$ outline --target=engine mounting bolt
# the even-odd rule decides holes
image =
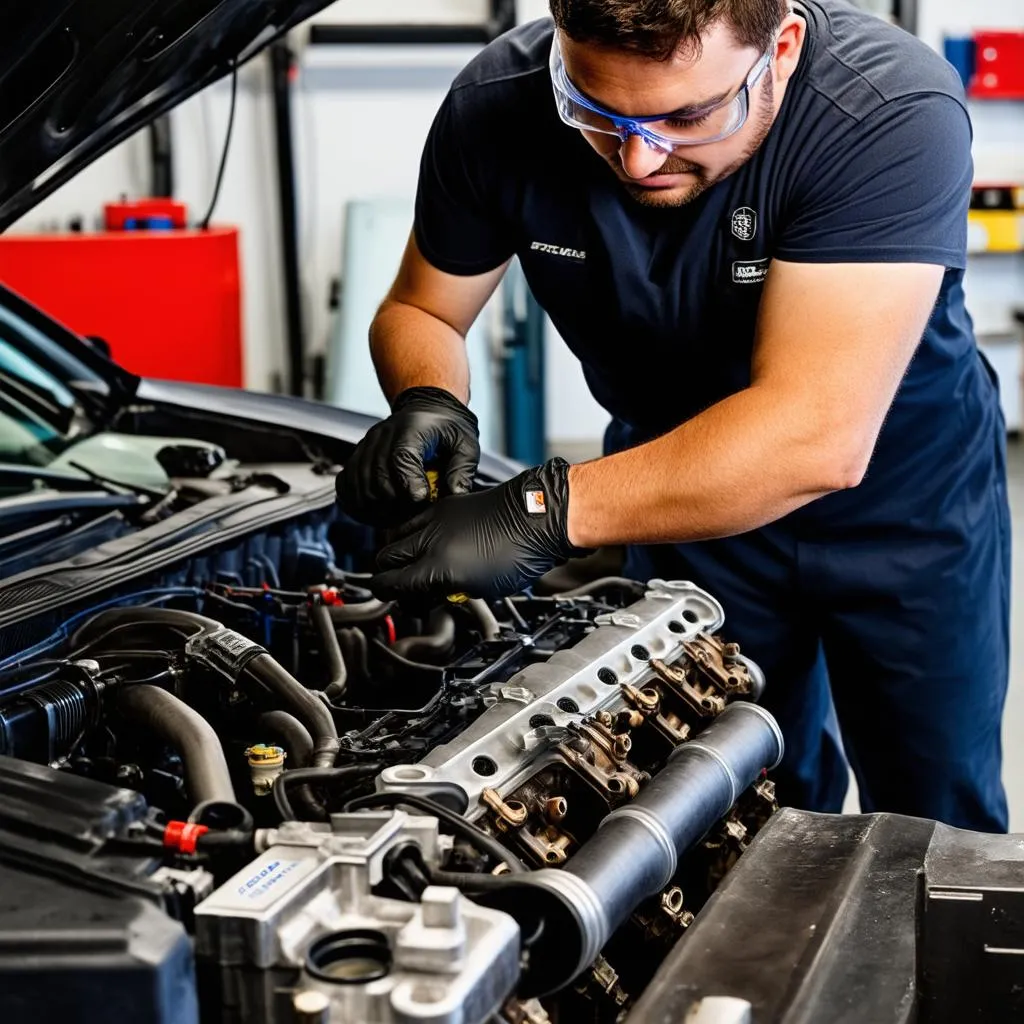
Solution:
[[[723,648],[723,662],[728,665],[734,664],[736,661],[740,652],[740,646],[736,643],[726,643]]]

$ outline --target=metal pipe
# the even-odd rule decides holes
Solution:
[[[277,161],[278,195],[286,306],[286,331],[289,373],[288,386],[290,394],[300,396],[304,394],[305,372],[305,346],[300,281],[296,189],[295,177],[290,77],[294,62],[294,54],[286,42],[277,42],[270,46],[275,147]]]
[[[560,937],[533,952],[528,995],[542,994],[566,985],[592,962],[610,937],[642,901],[665,887],[676,872],[679,857],[694,845],[727,813],[741,793],[757,780],[762,771],[777,766],[783,755],[783,736],[773,717],[761,708],[745,701],[729,705],[706,730],[674,750],[664,768],[643,788],[636,799],[609,814],[592,837],[561,870],[543,869],[511,882],[498,906],[514,915],[517,906],[529,906],[529,888],[544,890],[535,894],[552,926],[544,934]]]
[[[607,576],[583,584],[568,590],[554,591],[551,596],[561,599],[569,599],[593,595],[607,589],[613,589],[625,592],[626,596],[634,600],[643,597],[647,588],[646,584],[633,579],[619,576]]]
[[[185,781],[190,797],[197,803],[208,801],[235,802],[236,798],[224,752],[216,732],[204,718],[175,696],[157,686],[146,684],[125,685],[118,693],[117,706],[126,718],[155,732],[169,743],[181,756],[185,770]]]
[[[149,127],[151,177],[150,188],[150,195],[154,197],[172,197],[174,193],[172,132],[170,115],[164,115],[153,120]]]

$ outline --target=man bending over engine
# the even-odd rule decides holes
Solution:
[[[960,84],[952,68],[914,37],[835,0],[550,0],[553,18],[521,26],[487,47],[459,76],[436,117],[423,155],[414,229],[397,278],[371,329],[372,351],[393,414],[367,434],[338,481],[345,510],[368,523],[412,521],[382,554],[373,590],[387,597],[509,594],[585,548],[626,543],[631,576],[691,579],[723,600],[731,630],[769,679],[764,704],[777,716],[789,747],[777,782],[784,803],[838,811],[847,786],[847,768],[826,724],[830,688],[864,808],[919,815],[978,830],[1006,830],[1007,810],[1000,778],[1000,722],[1007,680],[1009,545],[1003,426],[993,374],[976,347],[962,292],[972,137]],[[535,295],[583,366],[591,391],[611,415],[603,459],[572,466],[556,458],[488,491],[469,493],[479,452],[463,338],[516,255]],[[441,470],[442,499],[430,507],[425,463]]]

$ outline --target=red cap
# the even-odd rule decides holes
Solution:
[[[182,821],[170,821],[166,826],[163,838],[163,846],[183,854],[195,854],[198,838],[209,831],[208,826]]]

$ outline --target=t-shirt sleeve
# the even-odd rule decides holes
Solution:
[[[789,204],[793,211],[774,254],[781,259],[796,262],[916,262],[963,268],[966,262],[967,213],[972,179],[971,128],[967,112],[952,96],[937,93],[914,95],[887,102],[858,124],[847,124],[841,138],[834,137],[816,151],[803,168]]]
[[[494,177],[486,174],[486,155],[490,150],[485,139],[467,123],[465,113],[461,111],[455,91],[449,93],[434,119],[422,155],[415,207],[414,231],[418,247],[430,264],[447,273],[466,276],[483,273],[498,267],[514,254],[514,243],[491,190]]]

